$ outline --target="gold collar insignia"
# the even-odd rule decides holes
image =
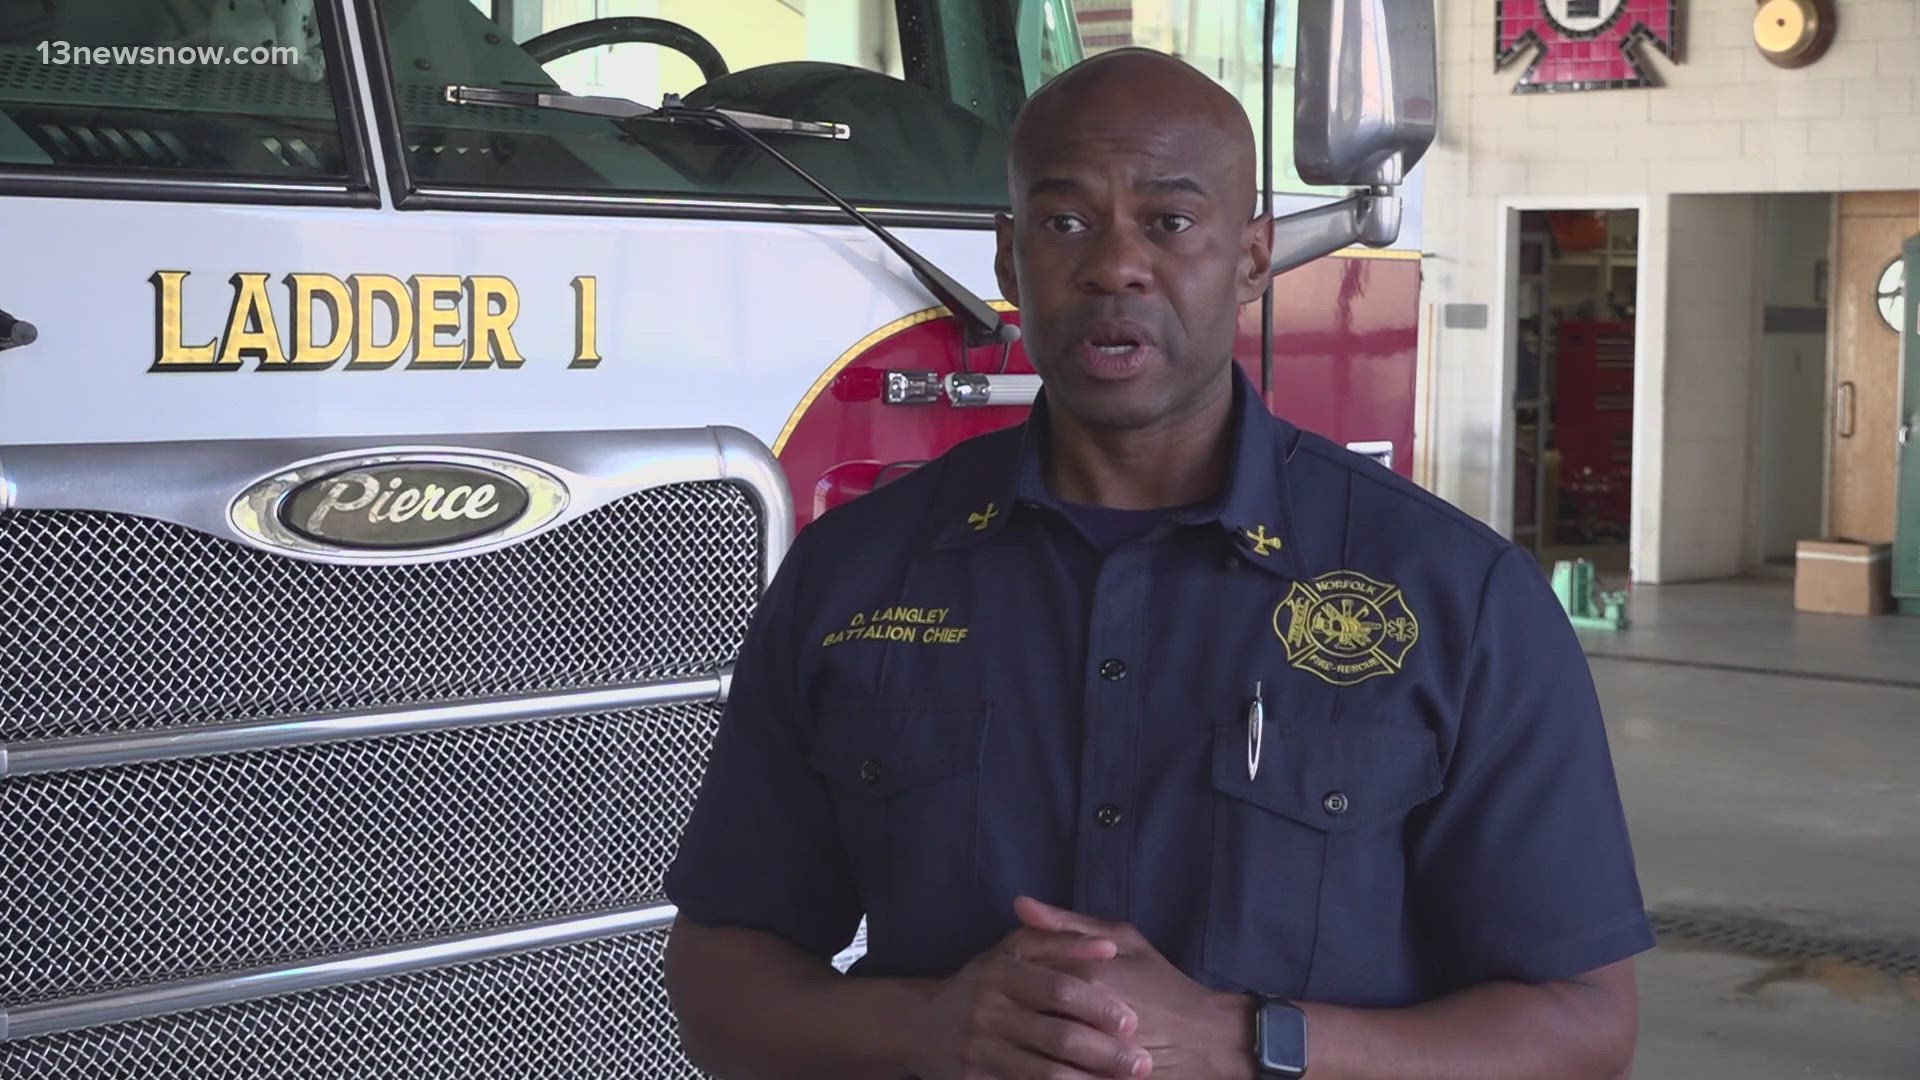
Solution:
[[[1273,552],[1279,551],[1282,546],[1282,539],[1277,536],[1268,536],[1264,525],[1259,525],[1256,530],[1243,530],[1243,533],[1254,546],[1254,553],[1263,557]]]

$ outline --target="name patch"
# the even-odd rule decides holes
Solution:
[[[969,627],[948,625],[952,609],[945,607],[891,606],[851,615],[846,627],[827,634],[822,643],[824,648],[855,641],[877,641],[909,644],[950,645],[965,641]]]

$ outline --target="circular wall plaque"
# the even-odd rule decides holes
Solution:
[[[1832,0],[1762,0],[1753,21],[1754,40],[1762,55],[1775,65],[1786,68],[1803,67],[1819,59],[1833,39],[1836,21]]]

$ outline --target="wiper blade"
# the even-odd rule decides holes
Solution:
[[[461,85],[447,86],[446,98],[450,103],[548,109],[604,118],[623,123],[643,120],[692,123],[727,130],[767,154],[876,236],[910,268],[918,280],[964,324],[966,345],[1011,344],[1020,338],[1020,327],[1003,319],[999,312],[753,132],[759,130],[773,133],[847,140],[852,134],[845,123],[793,119],[735,110],[690,108],[676,95],[667,95],[658,109],[628,99],[536,91],[513,91]]]
[[[446,99],[452,103],[547,109],[620,121],[648,119],[668,119],[667,110],[653,108],[626,98],[533,91],[514,91],[460,85],[446,87]],[[748,129],[845,141],[851,137],[850,127],[843,123],[801,120],[736,110],[686,110],[681,111],[723,114]]]

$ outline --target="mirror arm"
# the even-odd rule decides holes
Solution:
[[[1397,238],[1401,219],[1401,198],[1391,186],[1378,186],[1356,191],[1345,199],[1274,218],[1271,273],[1277,275],[1324,257],[1356,243],[1374,247],[1387,247]]]

